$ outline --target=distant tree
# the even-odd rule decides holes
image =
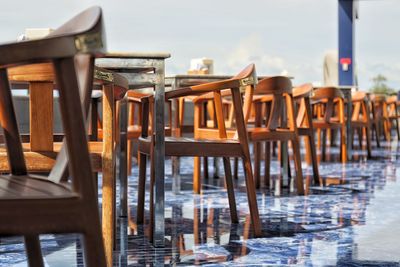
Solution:
[[[392,88],[391,88],[385,83],[387,82],[387,78],[384,76],[380,74],[378,74],[378,75],[372,78],[373,85],[370,89],[369,91],[372,93],[376,94],[380,94],[389,95],[396,94],[396,91]]]

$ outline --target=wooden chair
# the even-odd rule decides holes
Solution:
[[[370,96],[371,102],[372,124],[375,133],[375,137],[377,144],[378,147],[380,147],[380,143],[381,135],[383,134],[386,141],[390,141],[391,137],[389,124],[387,104],[386,100],[386,96],[382,95],[374,95],[374,94]]]
[[[96,174],[101,171],[103,180],[102,203],[103,216],[102,225],[107,258],[111,264],[114,239],[115,194],[116,164],[115,148],[118,144],[117,122],[114,117],[116,113],[116,102],[123,97],[128,87],[128,81],[122,76],[110,71],[94,67],[94,74],[90,81],[94,83],[83,92],[84,99],[85,113],[89,112],[92,87],[102,91],[103,97],[103,118],[102,129],[98,132],[103,141],[94,140],[89,142],[89,151],[93,170]],[[53,135],[53,96],[54,84],[56,79],[52,65],[48,63],[40,63],[9,68],[8,75],[13,82],[28,82],[30,94],[30,133],[24,140],[23,146],[27,169],[32,172],[50,172],[53,168],[57,156],[66,154],[65,148],[58,138],[64,135],[59,133]],[[6,163],[7,153],[0,145],[0,171],[9,172],[9,168]],[[121,196],[127,199],[126,176],[121,181]],[[66,160],[55,169],[65,172],[64,178],[68,179]],[[121,201],[121,214],[126,214],[126,201]]]
[[[294,102],[291,82],[289,78],[281,76],[262,79],[258,84],[255,93],[256,94],[267,95],[260,98],[253,99],[253,103],[255,107],[255,128],[248,128],[249,138],[254,144],[255,163],[261,162],[261,142],[266,142],[277,141],[286,142],[290,141],[292,145],[296,174],[296,185],[298,194],[304,195],[304,189],[301,165],[301,161],[298,132],[294,108]],[[267,146],[265,155],[266,161],[265,171],[269,173],[270,150]],[[262,110],[262,106],[265,102],[270,103],[270,108],[268,108],[266,113],[263,117]],[[256,177],[256,186],[260,185],[260,176]],[[260,174],[259,169],[254,172]],[[258,163],[255,168],[260,168]],[[269,174],[265,176],[269,179]],[[266,122],[263,128],[263,122]],[[269,180],[264,182],[268,184]]]
[[[84,114],[82,107],[79,89],[83,90],[92,82],[94,57],[103,53],[105,44],[102,33],[102,13],[100,8],[94,7],[84,11],[43,39],[0,45],[0,52],[2,56],[0,60],[0,122],[3,129],[8,156],[10,175],[0,175],[0,234],[24,235],[29,266],[43,266],[43,260],[41,254],[39,235],[45,233],[82,233],[84,238],[85,260],[88,266],[106,266],[95,188],[92,178],[92,172],[86,136]],[[28,173],[12,101],[11,92],[7,74],[7,68],[23,64],[39,62],[50,61],[54,65],[60,97],[60,106],[66,141],[66,157],[59,157],[56,164],[49,177],[45,177]],[[60,162],[68,162],[71,183],[62,182],[63,170],[57,169]],[[82,64],[78,65],[73,62],[79,57]]]
[[[312,98],[313,103],[317,108],[320,116],[313,120],[313,127],[318,130],[323,130],[322,151],[322,159],[325,160],[326,156],[326,130],[340,130],[340,157],[342,162],[347,162],[346,145],[346,129],[344,109],[344,97],[340,89],[333,87],[326,87],[314,90],[314,94]],[[336,104],[337,108],[334,108]],[[320,136],[317,137],[320,139]]]
[[[141,134],[142,130],[142,98],[149,97],[151,96],[151,94],[134,91],[127,91],[128,109],[128,126],[127,133],[128,145],[127,152],[128,158],[127,162],[128,174],[131,175],[132,165],[132,156],[135,154],[133,148],[133,143],[135,140],[137,141]],[[172,132],[172,105],[171,101],[166,101],[166,105],[168,109],[168,123],[165,127],[165,136],[171,136]],[[150,98],[149,109],[149,122],[151,128],[152,126],[152,117],[154,107],[153,98]]]
[[[298,108],[296,110],[296,120],[298,131],[299,136],[306,136],[306,159],[309,159],[311,162],[313,170],[314,184],[321,184],[318,167],[318,161],[316,151],[316,145],[314,129],[312,122],[311,96],[313,92],[313,88],[312,84],[307,83],[293,88],[293,95],[294,99],[297,103]]]
[[[396,131],[398,140],[400,140],[400,132],[399,121],[400,115],[398,111],[398,103],[397,96],[395,95],[388,97],[386,101],[387,102],[388,112],[389,129],[392,129],[394,124],[396,128]]]
[[[367,145],[367,153],[368,158],[371,158],[371,128],[370,113],[368,95],[364,92],[359,91],[352,93],[352,99],[353,111],[351,121],[351,126],[353,131],[352,136],[352,143],[348,145],[353,145],[354,136],[356,129],[358,132],[358,136],[359,140],[360,148],[362,148],[363,135],[365,137]]]
[[[246,88],[247,97],[251,98],[256,80],[255,75],[255,69],[254,65],[250,65],[237,75],[231,79],[189,87],[183,88],[166,93],[166,100],[192,95],[197,95],[209,92],[214,95],[214,102],[218,124],[218,137],[213,139],[209,138],[205,139],[200,136],[195,136],[195,138],[175,137],[167,137],[165,140],[165,154],[168,156],[189,157],[193,156],[202,157],[208,156],[213,157],[222,157],[224,163],[226,183],[227,188],[232,222],[236,223],[238,222],[230,162],[229,157],[239,157],[243,159],[245,168],[246,184],[249,207],[253,225],[254,233],[257,237],[261,235],[261,226],[258,211],[251,164],[245,120],[244,114],[247,114],[250,107],[248,105],[242,106],[242,102],[240,88]],[[138,223],[143,223],[144,211],[144,198],[146,171],[146,155],[150,155],[151,161],[151,165],[153,166],[152,158],[155,139],[153,135],[148,136],[149,130],[148,124],[149,110],[149,97],[143,107],[142,133],[139,139],[139,154],[140,152],[139,165],[140,171],[139,178],[138,209],[137,219]],[[222,94],[227,91],[231,94],[234,107],[237,133],[234,139],[228,137],[224,122],[224,118],[222,112]],[[153,190],[151,188],[150,192],[150,218],[153,218]],[[154,174],[152,170],[150,182],[150,189],[154,184]],[[200,118],[195,111],[195,125],[199,124]],[[194,181],[194,187],[200,187],[200,181]],[[151,229],[153,229],[152,224],[150,220]]]

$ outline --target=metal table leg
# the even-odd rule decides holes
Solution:
[[[127,216],[127,203],[128,199],[127,198],[128,192],[127,185],[128,187],[127,160],[127,103],[127,99],[125,98],[119,102],[119,108],[119,124],[119,166],[118,177],[120,184],[120,216],[125,217]]]
[[[178,157],[172,157],[172,175],[173,179],[172,184],[172,191],[175,195],[180,193],[181,176],[180,178],[180,158]],[[172,134],[175,136],[181,136],[180,127],[181,127],[180,122],[180,110],[179,101],[180,100],[176,99],[173,102],[173,112],[175,112],[175,116],[174,120],[175,124],[173,125],[174,127]],[[172,90],[176,89],[175,82],[172,86]],[[172,124],[171,127],[172,129]]]
[[[159,78],[157,83],[155,86],[155,103],[154,107],[155,135],[155,153],[154,157],[155,167],[154,206],[154,226],[153,245],[156,247],[163,247],[164,243],[165,229],[164,222],[165,200],[164,202],[165,192],[164,188],[165,170],[165,148],[164,139],[165,135],[164,130],[164,109],[165,97],[164,74],[164,62],[160,62],[160,66],[156,70],[156,74]]]

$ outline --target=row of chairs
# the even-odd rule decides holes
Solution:
[[[175,135],[166,137],[165,150],[166,156],[183,157],[195,157],[193,189],[199,194],[201,188],[200,171],[200,157],[222,157],[225,174],[225,182],[228,195],[232,223],[238,222],[230,158],[242,158],[250,212],[254,234],[261,237],[262,231],[258,212],[255,189],[260,186],[260,165],[261,159],[260,146],[263,141],[269,145],[272,141],[290,142],[292,146],[294,163],[296,174],[296,185],[298,194],[305,194],[303,178],[301,167],[299,136],[306,136],[311,154],[314,173],[314,182],[319,185],[319,179],[313,127],[323,128],[329,127],[334,128],[344,126],[344,121],[337,122],[331,119],[332,115],[327,115],[318,123],[312,120],[311,97],[314,93],[313,101],[319,101],[325,108],[325,114],[334,112],[333,105],[336,100],[343,101],[343,97],[337,88],[326,88],[314,91],[312,85],[308,84],[293,89],[290,79],[286,77],[272,77],[258,81],[255,72],[255,65],[250,65],[232,79],[183,88],[166,93],[166,100],[190,98],[194,105],[194,133],[192,137],[182,136],[182,129]],[[139,184],[137,218],[138,223],[144,223],[144,204],[146,173],[146,160],[149,155],[151,164],[155,139],[152,134],[150,106],[153,100],[151,95],[136,95],[131,98],[132,105],[141,105],[141,125],[131,125],[131,129],[140,129],[141,133],[138,139]],[[204,113],[205,103],[212,102],[212,110],[214,123],[208,123]],[[253,172],[249,146],[250,141],[254,143],[256,168]],[[155,184],[152,164],[150,175],[150,189]],[[265,161],[268,169],[270,161],[269,153],[265,153]],[[150,190],[150,203],[153,203],[153,190]],[[153,218],[153,208],[150,204],[150,218]],[[182,122],[184,116],[180,113],[178,117]],[[266,178],[270,172],[266,170]]]
[[[255,189],[259,188],[261,184],[260,166],[262,161],[261,146],[265,142],[264,160],[265,164],[264,185],[269,186],[270,180],[271,142],[290,142],[293,152],[297,193],[301,195],[306,193],[301,167],[300,146],[300,137],[305,136],[307,153],[313,168],[313,183],[319,185],[323,185],[318,170],[318,162],[316,144],[321,148],[321,159],[326,159],[326,148],[328,133],[333,146],[335,132],[338,132],[340,139],[340,161],[347,162],[346,120],[351,119],[352,132],[358,132],[361,148],[364,138],[366,142],[367,157],[371,158],[371,133],[373,127],[378,134],[380,130],[378,122],[387,115],[388,130],[393,123],[397,126],[397,103],[391,98],[385,103],[389,115],[376,114],[378,102],[365,92],[353,92],[352,103],[347,103],[340,89],[332,87],[314,89],[310,83],[293,88],[289,77],[272,77],[258,81],[255,72],[255,65],[250,65],[237,75],[229,80],[197,85],[166,93],[166,100],[169,105],[170,127],[173,116],[171,105],[173,99],[179,99],[178,113],[175,117],[178,121],[179,129],[168,128],[165,151],[167,156],[178,157],[194,157],[193,191],[200,194],[201,184],[200,170],[201,156],[207,163],[207,157],[222,157],[225,174],[225,182],[228,194],[231,218],[233,223],[238,222],[230,158],[242,158],[251,218],[255,236],[261,236],[261,225],[258,214]],[[129,98],[132,106],[136,105],[140,115],[139,124],[129,126],[136,129],[133,136],[139,140],[138,149],[139,175],[137,221],[140,224],[144,222],[144,204],[146,173],[146,160],[149,155],[151,164],[154,144],[153,130],[150,124],[152,96],[138,93]],[[194,127],[192,136],[183,135],[184,101],[192,101],[194,108]],[[353,106],[352,118],[346,118],[345,111],[348,104]],[[254,171],[251,162],[249,143],[253,143],[254,151]],[[154,184],[154,174],[150,173],[150,189]],[[153,203],[153,190],[150,190],[150,203]],[[204,177],[208,173],[206,164],[204,164]],[[153,217],[153,208],[150,204],[150,218]],[[318,141],[314,139],[317,131]]]

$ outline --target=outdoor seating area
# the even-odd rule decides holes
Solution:
[[[325,83],[305,79],[300,72],[268,72],[259,61],[228,62],[231,73],[214,74],[213,59],[194,59],[188,73],[169,74],[168,63],[175,60],[175,53],[134,50],[114,51],[108,48],[107,9],[97,6],[85,9],[54,30],[34,30],[17,41],[0,44],[0,266],[20,267],[69,266],[117,267],[141,266],[400,266],[398,251],[400,181],[397,169],[400,165],[400,94],[384,93],[363,88],[358,83],[354,61],[354,21],[358,15],[357,0],[339,0],[339,48],[331,69],[326,67]]]

